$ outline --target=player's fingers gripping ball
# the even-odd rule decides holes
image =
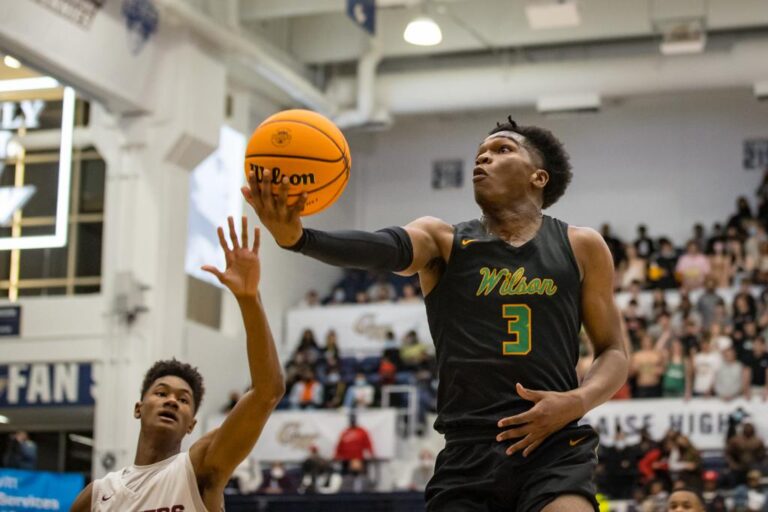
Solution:
[[[264,182],[264,170],[268,169],[273,195],[278,196],[279,185],[286,176],[289,186],[287,205],[292,206],[300,199],[302,193],[307,192],[306,204],[301,212],[302,216],[314,214],[333,204],[342,193],[349,179],[351,159],[348,143],[340,130],[329,119],[315,112],[304,110],[286,110],[269,117],[257,127],[251,137],[246,150],[245,167],[246,179],[252,171],[260,185]]]

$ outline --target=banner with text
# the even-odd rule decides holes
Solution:
[[[253,458],[263,461],[301,462],[308,457],[309,446],[316,446],[320,454],[327,458],[333,458],[341,433],[349,426],[349,413],[342,410],[320,410],[316,411],[276,411],[270,417],[252,453]],[[373,446],[376,459],[390,459],[395,456],[396,428],[396,409],[391,409],[362,410],[356,413],[357,424],[367,430]],[[225,416],[214,416],[207,421],[207,432],[217,427],[223,422]]]
[[[432,345],[424,304],[420,302],[401,304],[392,304],[386,303],[378,304],[331,306],[314,308],[292,309],[287,314],[286,338],[283,345],[286,351],[294,351],[305,329],[311,329],[322,346],[326,333],[330,330],[336,331],[341,352],[343,356],[372,356],[381,354],[386,333],[391,330],[399,341],[407,331],[416,330],[420,341]]]
[[[84,476],[80,474],[66,473],[56,473],[7,469],[0,469],[0,511],[37,511],[68,510],[84,485]]]
[[[93,405],[94,401],[92,389],[94,384],[93,380],[91,363],[19,363],[15,364],[0,365],[0,408],[7,407],[39,407],[44,406]]]
[[[617,424],[632,439],[643,427],[647,427],[652,438],[661,439],[670,428],[689,437],[694,445],[700,449],[723,449],[730,415],[747,415],[762,436],[768,435],[768,409],[765,402],[758,398],[754,398],[750,401],[742,399],[727,402],[719,399],[698,398],[688,401],[677,399],[651,399],[617,400],[608,402],[591,411],[584,419],[600,433],[601,443],[612,446]]]

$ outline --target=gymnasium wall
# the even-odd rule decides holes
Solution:
[[[639,221],[646,222],[653,236],[667,234],[682,244],[697,220],[708,226],[732,213],[737,195],[752,195],[762,173],[742,170],[742,147],[744,138],[768,136],[768,102],[758,102],[748,90],[726,90],[715,92],[629,98],[605,104],[599,113],[544,118],[532,110],[508,112],[504,107],[494,111],[397,118],[394,129],[384,132],[355,134],[349,137],[354,161],[353,175],[362,193],[354,226],[366,229],[405,223],[420,216],[431,215],[455,222],[478,216],[479,210],[473,200],[471,176],[477,145],[494,123],[510,113],[521,123],[542,125],[550,129],[564,141],[574,164],[574,179],[564,198],[547,212],[571,223],[596,227],[607,220],[621,236],[631,238]],[[452,190],[431,190],[431,163],[434,159],[464,158],[464,187]]]

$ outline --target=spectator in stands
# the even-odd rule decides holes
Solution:
[[[761,483],[762,473],[758,470],[752,470],[747,473],[746,481],[746,485],[742,485],[735,489],[732,501],[732,510],[739,512],[764,512],[766,509],[767,501],[765,493],[761,490]]]
[[[747,316],[753,320],[756,318],[758,310],[757,305],[757,301],[752,293],[752,282],[748,279],[742,279],[739,285],[738,292],[733,297],[733,307],[734,315],[738,314]],[[738,302],[744,302],[740,305]]]
[[[417,291],[416,287],[410,283],[404,284],[402,289],[403,295],[397,301],[401,303],[406,303],[421,302],[421,298]]]
[[[723,298],[717,293],[716,286],[717,285],[716,280],[712,277],[707,277],[705,280],[705,289],[699,298],[696,304],[696,308],[702,319],[702,326],[705,330],[709,328],[713,320],[716,306],[723,302]]]
[[[335,287],[332,291],[330,295],[324,299],[323,304],[326,305],[338,305],[347,302],[347,298],[344,289],[341,287]]]
[[[292,359],[296,360],[300,358],[302,361],[312,366],[314,366],[320,358],[322,354],[322,352],[316,341],[314,333],[311,329],[305,329],[302,334],[302,336],[297,348]]]
[[[717,472],[713,470],[708,470],[703,473],[703,488],[702,497],[706,512],[727,512],[725,497],[719,490],[718,483],[719,476]]]
[[[662,396],[672,398],[682,397],[686,396],[689,392],[691,384],[691,368],[689,359],[686,357],[683,344],[680,340],[674,339],[672,342],[666,358],[666,363],[662,379]]]
[[[755,281],[759,284],[764,285],[768,284],[768,241],[764,241],[759,244],[759,255],[757,260],[755,263],[755,271],[754,269]]]
[[[731,485],[742,484],[746,482],[747,473],[751,470],[756,469],[760,469],[766,461],[766,450],[763,440],[756,433],[754,425],[748,422],[744,422],[741,426],[741,431],[729,439],[726,445],[724,455],[730,471],[730,481]]]
[[[686,245],[686,252],[679,258],[675,268],[675,272],[679,279],[682,287],[688,291],[700,288],[703,284],[706,277],[709,273],[711,268],[708,258],[700,252],[699,248],[695,241],[689,241]]]
[[[344,407],[363,409],[373,405],[374,397],[374,388],[368,382],[364,373],[358,372],[352,385],[347,389],[344,401]]]
[[[638,304],[636,300],[631,299],[623,311],[623,316],[629,339],[633,347],[635,347],[640,343],[640,339],[647,325],[647,319],[640,313]]]
[[[659,239],[658,250],[652,257],[648,273],[648,278],[651,284],[655,287],[663,289],[670,289],[677,288],[677,282],[675,278],[675,271],[678,259],[678,253],[669,239],[663,237]]]
[[[672,481],[682,481],[685,486],[699,488],[701,484],[701,456],[698,450],[693,446],[688,437],[678,433],[674,438],[672,448],[668,457],[668,468]]]
[[[749,384],[747,391],[746,398],[750,399],[753,395],[762,397],[763,401],[768,400],[768,355],[766,348],[765,340],[761,335],[754,339],[752,346],[752,351],[745,360],[745,366],[747,373],[746,379]]]
[[[428,482],[434,473],[434,456],[432,452],[425,448],[420,451],[418,465],[413,469],[408,487],[409,490],[414,491],[423,492],[425,489]]]
[[[328,370],[325,381],[323,402],[325,408],[337,408],[342,406],[346,395],[347,385],[341,378],[338,366],[333,366],[328,368]]]
[[[297,305],[298,308],[307,308],[316,307],[321,304],[318,292],[313,289],[308,290],[303,298]]]
[[[232,476],[230,483],[236,490],[238,494],[251,494],[257,492],[262,486],[264,480],[264,476],[261,467],[260,462],[252,456],[247,456],[235,470]]]
[[[635,383],[633,396],[637,398],[649,398],[661,396],[660,383],[664,370],[664,366],[663,355],[654,348],[654,343],[652,339],[648,334],[641,336],[640,349],[631,355],[629,376],[635,378]]]
[[[258,492],[265,494],[274,494],[278,495],[283,494],[289,494],[296,491],[296,487],[287,473],[282,463],[277,461],[272,463],[271,467],[265,474],[262,485]]]
[[[628,290],[631,284],[635,283],[640,287],[644,287],[647,273],[647,260],[638,255],[634,245],[627,245],[625,252],[626,258],[620,271],[622,275],[621,288],[624,290]]]
[[[740,396],[744,393],[744,368],[741,362],[737,360],[735,348],[731,347],[723,351],[722,355],[723,357],[722,362],[716,371],[715,377],[714,390],[716,395],[721,398],[728,401]]]
[[[313,494],[318,492],[319,482],[320,478],[328,472],[330,462],[320,455],[317,446],[313,445],[309,447],[309,455],[302,463],[301,469],[302,473],[301,482],[299,489],[299,493]]]
[[[665,505],[669,496],[668,492],[666,490],[663,482],[659,480],[655,480],[650,483],[647,497],[645,499],[642,504],[641,510],[655,512],[664,510]]]
[[[712,253],[709,255],[710,271],[710,277],[715,280],[716,287],[723,288],[730,286],[734,272],[732,256],[726,252],[725,246],[723,242],[715,242]]]
[[[624,243],[612,234],[610,225],[606,223],[601,226],[601,233],[612,255],[614,263],[614,268],[618,269],[627,257],[624,251]]]
[[[349,426],[340,434],[335,453],[335,459],[342,462],[346,465],[353,459],[365,460],[372,459],[375,455],[374,448],[367,430],[357,424],[357,418],[353,413],[349,418]]]
[[[710,340],[706,338],[701,340],[700,346],[700,350],[694,354],[692,363],[693,375],[692,392],[694,396],[702,396],[706,397],[713,396],[714,391],[715,379],[717,372],[722,363],[722,358],[719,352],[712,348]]]
[[[396,299],[397,295],[395,288],[388,279],[386,274],[379,274],[376,279],[376,281],[367,289],[367,294],[371,302],[390,302]]]
[[[666,295],[664,290],[660,288],[654,288],[652,295],[651,310],[651,314],[652,318],[659,318],[663,314],[669,315],[670,309],[668,304],[666,300]]]
[[[382,356],[379,366],[378,370],[378,374],[380,378],[380,385],[391,385],[395,383],[396,376],[397,372],[397,368],[395,364],[386,356]]]
[[[747,198],[745,196],[741,196],[737,199],[736,208],[736,213],[730,217],[726,225],[726,229],[733,228],[737,230],[740,235],[746,235],[746,223],[754,218],[753,214]]]
[[[313,409],[321,407],[323,399],[323,388],[321,383],[316,380],[314,371],[308,367],[304,367],[302,374],[302,379],[295,384],[291,391],[289,402],[292,408],[297,409]]]
[[[361,458],[354,458],[349,461],[348,471],[343,475],[341,487],[339,492],[344,493],[358,493],[371,492],[375,489],[375,485],[368,475],[365,463]]]
[[[626,436],[623,430],[617,425],[613,445],[608,447],[601,446],[601,450],[599,454],[599,459],[604,468],[604,477],[605,487],[600,488],[613,499],[624,499],[629,497],[635,484],[638,474],[636,465],[641,453],[638,445],[629,445],[626,440]]]
[[[383,347],[382,357],[387,357],[399,369],[401,368],[402,364],[400,360],[400,348],[393,331],[389,330],[385,333]]]
[[[37,444],[30,439],[27,431],[19,430],[9,436],[9,440],[2,461],[4,467],[27,470],[35,470],[37,466]]]
[[[405,334],[400,351],[400,360],[405,368],[415,369],[421,363],[425,360],[428,355],[428,347],[420,341],[415,330],[410,330]]]
[[[371,302],[371,301],[367,292],[365,291],[358,291],[355,295],[355,303],[358,304],[365,304]]]
[[[327,364],[331,364],[338,361],[341,357],[338,342],[338,337],[336,332],[334,329],[330,329],[326,334],[325,345],[322,349],[323,355]]]
[[[697,223],[693,225],[693,230],[691,240],[698,246],[699,252],[703,253],[707,253],[707,239],[704,227],[701,223]]]
[[[637,226],[637,237],[633,243],[635,249],[638,257],[648,260],[655,251],[655,246],[654,242],[647,234],[647,229],[645,225],[641,224]]]

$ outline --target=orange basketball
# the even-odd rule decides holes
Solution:
[[[349,179],[351,159],[348,143],[340,130],[329,119],[315,112],[299,109],[282,111],[268,118],[259,125],[251,136],[246,150],[245,165],[246,179],[251,172],[255,173],[258,182],[262,183],[265,169],[270,169],[273,192],[277,194],[279,182],[286,176],[290,185],[288,204],[294,205],[304,191],[308,194],[307,202],[300,215],[307,216],[323,210],[335,202],[343,191]]]

